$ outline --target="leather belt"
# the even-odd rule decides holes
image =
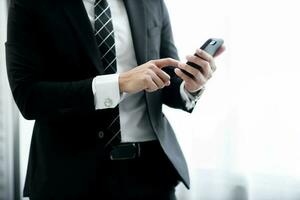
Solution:
[[[153,152],[156,151],[160,149],[160,145],[158,141],[149,141],[147,142],[141,142],[127,143],[123,143],[113,146],[110,151],[109,156],[110,160],[130,160],[146,156],[152,154],[149,152]]]

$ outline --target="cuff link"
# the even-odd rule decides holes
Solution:
[[[104,102],[105,107],[109,108],[112,107],[113,103],[113,100],[110,98],[106,98]]]

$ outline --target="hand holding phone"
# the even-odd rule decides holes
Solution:
[[[206,52],[212,56],[214,56],[219,49],[222,45],[224,42],[224,40],[223,39],[215,38],[211,38],[209,39],[199,48]],[[201,71],[201,66],[198,65],[194,63],[188,62],[187,63],[187,64]],[[193,78],[193,75],[192,75],[186,71],[181,69],[183,73],[184,73],[190,77]],[[197,56],[196,53],[195,56]]]

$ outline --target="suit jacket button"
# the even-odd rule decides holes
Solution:
[[[99,131],[98,135],[99,139],[103,139],[104,137],[104,132],[103,131]]]

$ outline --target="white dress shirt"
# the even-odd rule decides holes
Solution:
[[[110,7],[114,30],[117,65],[117,73],[109,75],[101,75],[94,78],[93,83],[93,90],[95,102],[95,109],[102,109],[113,108],[119,104],[121,132],[121,142],[136,142],[149,141],[157,139],[151,126],[147,111],[144,93],[140,92],[135,94],[120,94],[118,79],[120,73],[127,71],[137,66],[136,57],[133,44],[131,31],[127,14],[123,0],[107,0]],[[180,92],[183,99],[186,103],[187,108],[193,108],[197,99],[184,89],[184,84],[182,84],[180,88]],[[84,5],[91,23],[94,28],[94,4],[95,0],[83,0]]]

